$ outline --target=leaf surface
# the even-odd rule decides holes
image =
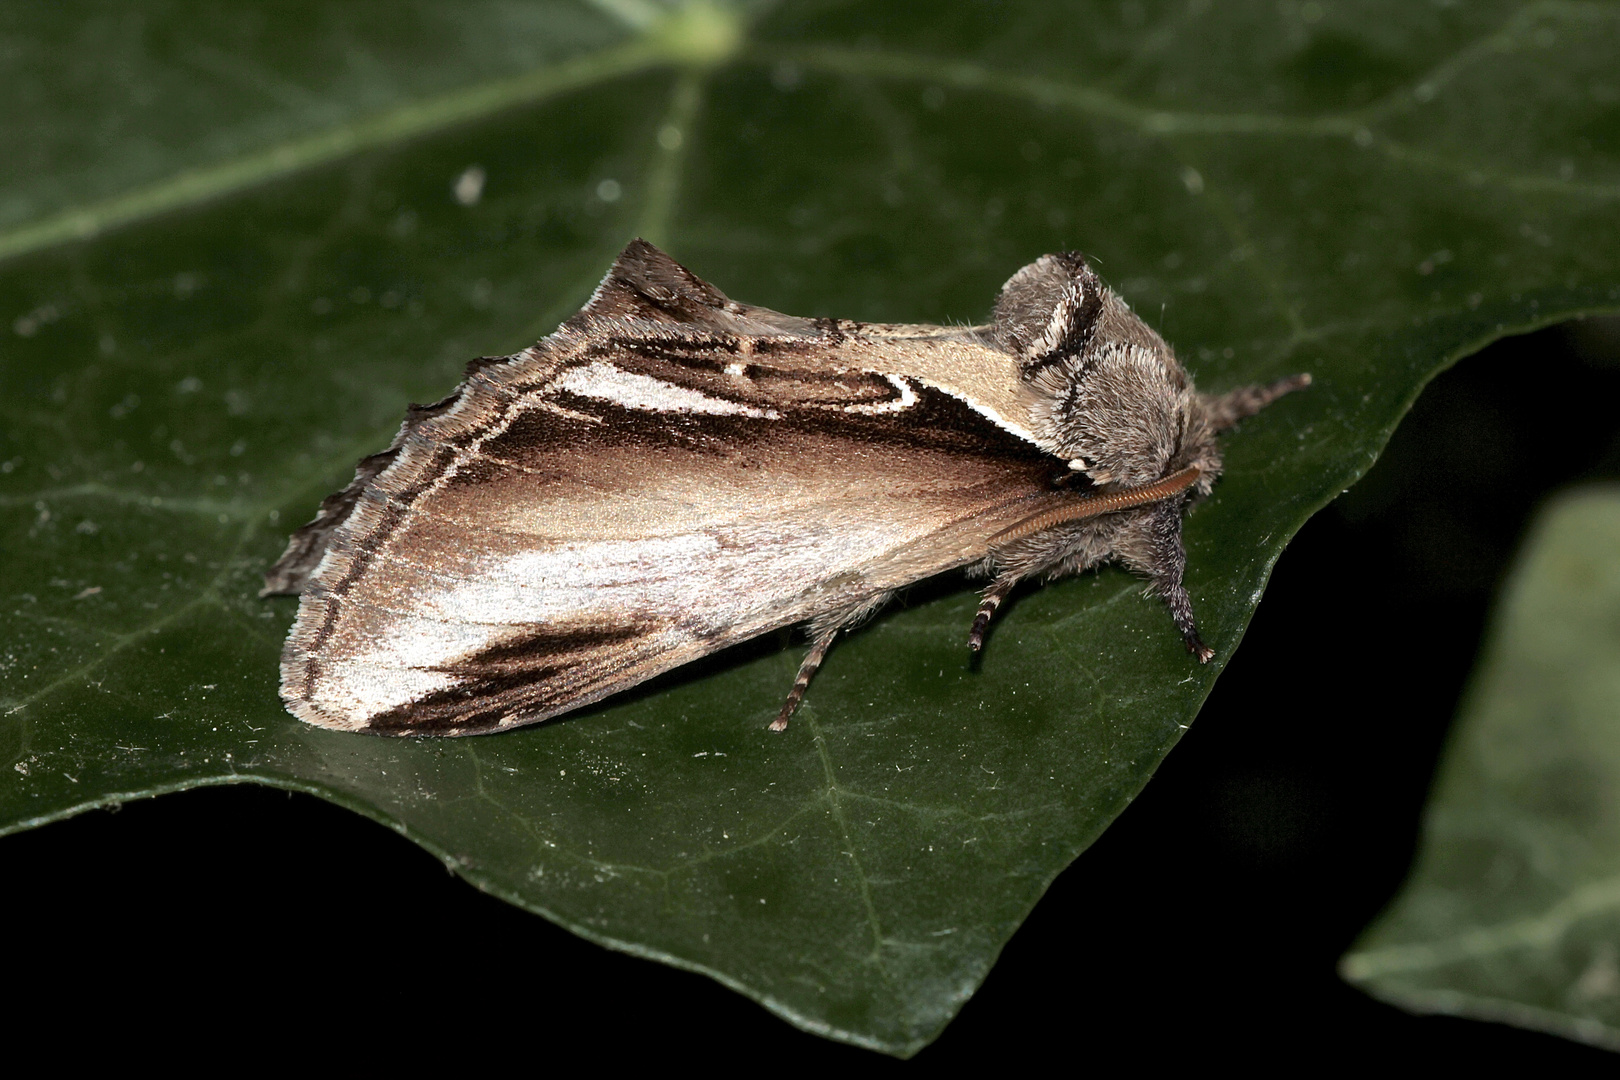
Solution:
[[[896,1054],[914,1053],[948,1023],[1049,883],[1131,800],[1187,726],[1240,638],[1281,548],[1308,516],[1363,472],[1426,379],[1490,338],[1577,312],[1620,308],[1620,115],[1612,73],[1620,16],[1609,4],[1078,5],[788,3],[738,8],[603,0],[599,5],[270,5],[134,5],[116,19],[47,8],[7,12],[5,85],[38,100],[0,119],[12,154],[0,181],[0,379],[0,604],[0,824],[14,830],[125,799],[206,784],[251,780],[316,793],[401,830],[476,884],[604,944],[709,973],[807,1029]],[[1023,593],[1005,612],[978,666],[962,647],[976,597],[958,581],[927,585],[835,650],[786,736],[765,732],[802,652],[773,635],[560,722],[475,741],[391,741],[314,731],[287,716],[276,697],[277,658],[294,605],[255,598],[260,572],[362,455],[387,445],[408,401],[437,401],[472,357],[521,349],[579,306],[625,239],[644,234],[735,297],[797,314],[912,321],[979,321],[1010,272],[1045,251],[1082,248],[1212,390],[1309,369],[1317,381],[1228,438],[1228,477],[1188,521],[1189,585],[1215,663],[1191,664],[1162,609],[1118,570]],[[1343,677],[1343,644],[1321,633],[1324,678]]]

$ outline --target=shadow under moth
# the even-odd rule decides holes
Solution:
[[[1001,288],[991,324],[956,328],[795,317],[735,302],[646,242],[628,244],[584,308],[543,341],[513,356],[473,360],[456,392],[435,405],[411,407],[392,447],[360,462],[351,485],[328,498],[267,574],[264,592],[302,595],[283,655],[281,693],[293,715],[321,727],[395,735],[465,735],[536,723],[609,696],[690,661],[780,627],[807,623],[813,643],[772,729],[783,730],[835,638],[913,582],[959,568],[990,579],[968,637],[976,651],[997,608],[1023,578],[1060,578],[1115,559],[1149,579],[1192,655],[1209,661],[1183,582],[1182,512],[1209,491],[1223,468],[1215,436],[1310,379],[1305,374],[1212,397],[1198,393],[1168,345],[1103,284],[1079,254],[1049,254],[1020,270]]]

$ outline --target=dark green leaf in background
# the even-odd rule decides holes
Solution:
[[[313,792],[396,827],[479,886],[611,946],[712,974],[807,1030],[905,1055],[930,1041],[972,992],[1045,887],[1129,802],[1188,724],[1240,637],[1280,549],[1305,518],[1364,471],[1426,378],[1488,339],[1581,311],[1620,309],[1620,10],[1605,3],[883,4],[678,5],[604,0],[597,4],[158,4],[13,7],[0,14],[0,80],[14,105],[0,120],[0,309],[6,321],[0,413],[0,822],[14,830],[136,796],[242,779]],[[1227,479],[1188,522],[1189,585],[1217,662],[1191,664],[1161,608],[1117,570],[1030,592],[1010,608],[977,668],[962,645],[975,597],[953,583],[925,590],[837,648],[786,736],[765,732],[801,653],[774,636],[567,720],[487,739],[411,743],[317,732],[287,717],[275,696],[276,660],[294,605],[255,599],[259,573],[359,456],[387,444],[407,403],[443,397],[470,356],[521,349],[580,304],[624,240],[640,232],[736,297],[798,314],[923,321],[981,320],[1005,276],[1042,252],[1077,247],[1180,351],[1206,390],[1308,369],[1318,381],[1230,437]],[[1343,643],[1323,639],[1322,679],[1343,678]]]
[[[1415,872],[1396,902],[1341,964],[1346,978],[1381,998],[1415,1009],[1496,1019],[1620,1049],[1620,494],[1611,486],[1568,495],[1545,511],[1514,571],[1427,810],[1424,841]]]

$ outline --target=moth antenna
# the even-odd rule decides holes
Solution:
[[[990,622],[1000,605],[1012,591],[1016,583],[1016,579],[1007,579],[997,582],[985,591],[980,606],[972,623],[968,643],[970,650],[976,653],[982,650],[984,636]]]
[[[1055,527],[1096,516],[1157,502],[1181,493],[1197,481],[1202,472],[1197,466],[1190,466],[1151,484],[1100,495],[1087,496],[1026,518],[992,536],[988,542],[991,547],[1006,544]]]
[[[1274,381],[1266,385],[1252,385],[1239,388],[1221,396],[1208,399],[1207,413],[1210,424],[1218,432],[1231,428],[1244,419],[1257,413],[1277,398],[1310,385],[1313,380],[1307,372]]]
[[[769,726],[770,730],[778,732],[785,730],[791,717],[800,705],[808,686],[838,634],[840,628],[833,628],[825,632],[815,640],[810,651],[802,663],[793,686],[779,714]]]

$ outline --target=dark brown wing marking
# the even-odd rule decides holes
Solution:
[[[646,625],[620,624],[616,626],[551,628],[542,626],[479,651],[438,669],[457,678],[456,688],[437,692],[374,717],[367,729],[380,734],[430,735],[459,734],[499,729],[506,721],[567,707],[571,685],[577,685],[582,669],[609,677],[624,646],[649,633]]]

